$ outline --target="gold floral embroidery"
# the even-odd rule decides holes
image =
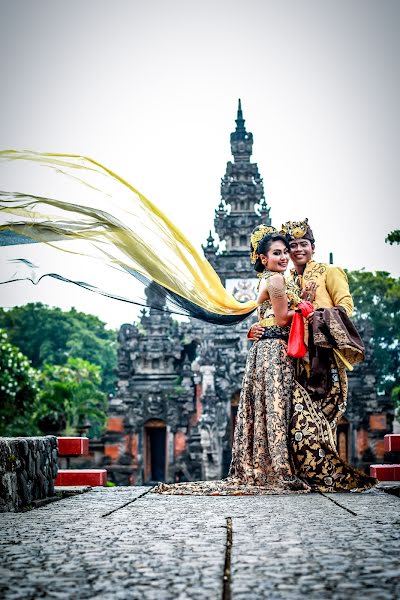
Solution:
[[[294,308],[302,300],[300,295],[301,291],[297,284],[292,280],[287,280],[286,282],[288,299],[290,300],[290,308]]]
[[[316,263],[312,265],[310,269],[306,269],[303,278],[306,280],[314,279],[315,277],[323,275],[327,270],[327,265],[323,263]]]

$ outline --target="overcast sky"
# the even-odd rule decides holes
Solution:
[[[383,243],[388,232],[400,227],[399,200],[399,55],[400,2],[396,0],[274,1],[258,0],[236,1],[118,0],[54,1],[3,0],[0,7],[1,86],[0,147],[87,155],[115,170],[165,211],[198,247],[207,237],[219,199],[220,179],[230,158],[229,135],[235,124],[237,98],[241,98],[247,127],[254,135],[254,160],[258,162],[274,226],[288,219],[309,218],[317,240],[317,258],[325,261],[332,250],[335,263],[351,269],[385,270],[400,275],[399,248]],[[1,290],[3,307],[38,300],[65,308],[72,306],[96,314],[113,326],[135,319],[136,309],[60,283],[44,282],[35,288],[30,284],[11,285]]]

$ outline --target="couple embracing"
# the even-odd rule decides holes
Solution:
[[[350,319],[353,307],[346,274],[342,269],[312,260],[315,247],[314,235],[306,220],[302,222],[286,222],[280,231],[265,225],[258,226],[252,233],[250,243],[250,259],[260,279],[258,291],[258,321],[249,329],[248,336],[254,342],[249,350],[238,409],[229,476],[222,480],[159,485],[154,491],[162,494],[259,495],[290,493],[362,491],[373,486],[376,481],[347,464],[338,454],[336,446],[336,426],[346,409],[347,389],[346,369],[364,359],[364,350],[362,342]],[[291,352],[294,328],[301,320],[300,344],[305,350],[299,354]],[[284,276],[290,257],[294,266],[288,277]]]

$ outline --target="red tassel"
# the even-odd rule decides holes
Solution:
[[[299,309],[300,310],[303,317],[307,317],[310,314],[315,311],[314,307],[311,302],[307,301],[302,301],[297,305],[297,309]]]
[[[301,301],[296,308],[302,312],[295,312],[292,320],[289,337],[287,354],[295,358],[303,358],[306,353],[306,347],[304,341],[304,318],[315,311],[313,305],[308,301]]]
[[[287,354],[295,358],[303,358],[306,353],[306,347],[304,343],[304,322],[302,314],[296,312],[293,317],[290,329]]]

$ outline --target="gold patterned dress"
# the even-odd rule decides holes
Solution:
[[[312,491],[346,491],[371,487],[375,482],[362,473],[355,470],[338,457],[334,436],[337,417],[343,407],[338,405],[343,398],[343,372],[336,364],[332,366],[335,381],[328,398],[322,400],[317,405],[297,379],[298,362],[287,355],[287,344],[290,328],[277,326],[269,297],[258,309],[259,323],[265,327],[264,337],[253,344],[248,354],[239,403],[232,452],[232,458],[228,478],[216,481],[202,481],[171,484],[160,483],[152,492],[166,494],[224,495],[261,495],[295,493],[304,493]],[[298,287],[292,282],[287,282],[288,308],[292,309],[300,300]],[[273,273],[266,271],[262,277],[269,278]]]

